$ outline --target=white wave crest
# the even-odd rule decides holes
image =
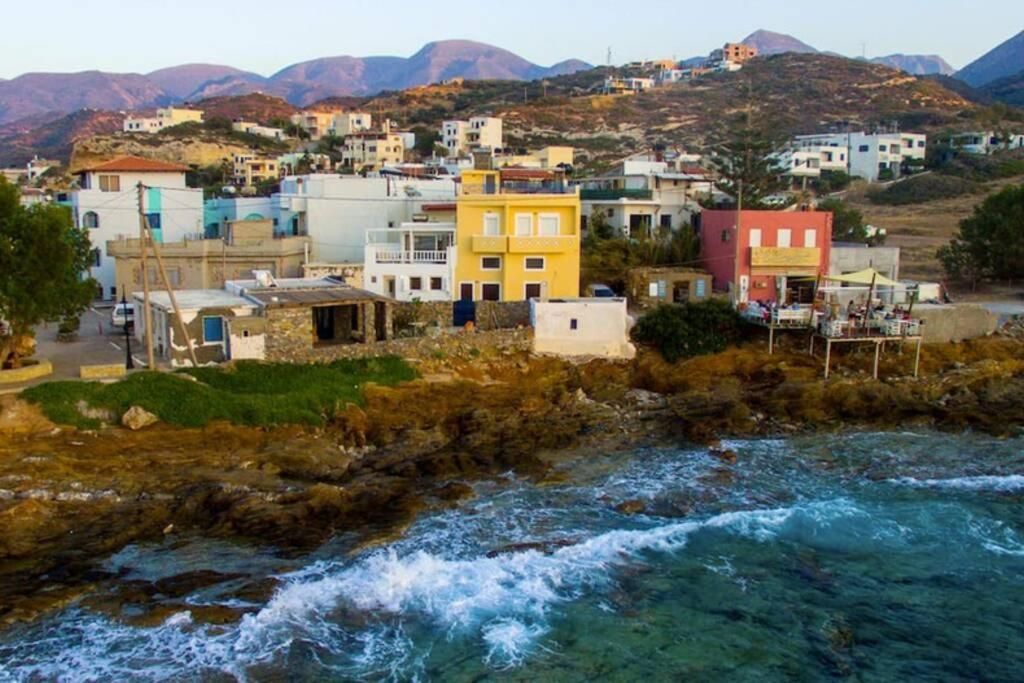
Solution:
[[[912,477],[903,477],[889,480],[890,482],[919,488],[932,488],[951,489],[971,491],[987,491],[1010,492],[1024,489],[1024,475],[988,475],[952,478],[946,479],[919,479]]]

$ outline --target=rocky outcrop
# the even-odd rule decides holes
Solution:
[[[230,159],[237,153],[242,154],[250,151],[246,145],[212,137],[187,137],[175,138],[159,135],[105,135],[87,138],[76,143],[71,154],[70,167],[72,171],[100,162],[127,155],[156,159],[168,162],[202,167],[217,164]]]
[[[143,429],[159,422],[159,417],[139,406],[132,406],[121,416],[121,424],[125,427],[133,431],[137,431]]]

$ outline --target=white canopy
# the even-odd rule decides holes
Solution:
[[[829,281],[870,286],[872,283],[876,286],[889,287],[897,287],[901,284],[888,278],[871,268],[868,268],[863,270],[842,275],[825,277]]]

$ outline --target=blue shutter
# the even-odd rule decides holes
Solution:
[[[212,343],[223,342],[223,321],[221,317],[205,317],[203,321],[204,343]]]

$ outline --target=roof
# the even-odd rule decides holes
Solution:
[[[167,172],[182,173],[190,170],[188,166],[134,156],[125,156],[91,166],[82,168],[79,172]]]
[[[456,211],[456,202],[443,202],[441,203],[425,203],[421,206],[421,210],[425,212],[431,212]]]
[[[254,302],[221,289],[186,289],[174,291],[175,298],[179,308],[186,310],[198,310],[208,308],[218,308],[255,307]],[[150,298],[151,304],[169,311],[172,307],[167,290],[150,291]],[[133,292],[133,298],[141,302],[144,296],[143,292]]]
[[[246,296],[267,308],[286,308],[341,304],[353,302],[378,301],[390,301],[388,299],[369,291],[344,285],[330,287],[318,287],[306,289],[272,288],[267,288],[246,292]]]
[[[535,169],[509,167],[505,167],[500,170],[500,175],[503,180],[507,179],[512,180],[529,180],[534,179],[543,180],[552,179],[556,174],[553,170]]]

